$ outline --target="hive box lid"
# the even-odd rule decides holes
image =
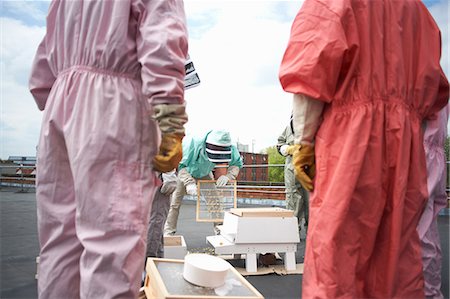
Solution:
[[[271,244],[288,243],[296,243],[300,242],[298,227],[298,220],[295,216],[279,217],[273,217],[267,216],[263,213],[264,216],[250,217],[245,216],[247,213],[243,213],[244,216],[239,216],[234,214],[230,211],[225,213],[224,221],[222,227],[220,228],[221,234],[230,242],[237,244],[253,244],[257,243],[264,244],[273,243]]]

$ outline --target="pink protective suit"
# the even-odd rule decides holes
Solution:
[[[30,89],[40,109],[44,110],[42,127],[38,150],[37,200],[39,241],[41,245],[38,288],[40,298],[136,298],[140,284],[146,245],[147,227],[151,203],[157,182],[151,161],[159,149],[159,130],[151,116],[153,103],[184,103],[184,64],[187,53],[187,36],[183,4],[180,0],[157,0],[85,1],[51,1],[47,21],[47,33],[37,51],[30,79]]]
[[[441,290],[441,269],[442,259],[439,234],[437,227],[437,218],[440,211],[447,206],[446,181],[446,159],[444,150],[444,146],[447,135],[447,128],[450,106],[446,106],[444,109],[437,113],[435,118],[427,121],[424,137],[424,144],[426,157],[428,178],[428,188],[429,198],[426,206],[420,219],[417,230],[422,244],[422,255],[425,289],[425,297],[434,299],[443,298]]]
[[[302,294],[302,298],[420,298],[424,297],[420,242],[416,228],[427,198],[426,168],[423,144],[422,121],[445,106],[448,101],[448,82],[439,65],[441,50],[439,30],[423,3],[419,0],[389,1],[354,0],[306,0],[293,24],[290,39],[280,68],[280,81],[286,91],[325,102],[323,121],[316,135],[316,172],[315,187],[310,203],[310,218],[306,249]]]

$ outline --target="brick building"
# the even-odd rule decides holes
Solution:
[[[243,160],[244,167],[240,171],[238,178],[238,182],[254,182],[252,183],[261,182],[265,182],[269,181],[268,167],[263,166],[268,164],[268,155],[264,154],[245,152],[240,152]],[[253,164],[256,167],[252,167]]]

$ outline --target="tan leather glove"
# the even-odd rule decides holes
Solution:
[[[153,117],[157,120],[162,136],[159,152],[153,159],[154,166],[154,170],[161,172],[169,172],[178,167],[178,165],[182,158],[182,140],[185,134],[184,124],[187,122],[188,118],[185,109],[185,103],[181,104],[161,104],[154,106],[154,113]]]
[[[295,145],[295,149],[293,155],[293,162],[295,170],[296,177],[303,187],[308,191],[313,191],[314,187],[313,181],[315,174],[316,169],[315,168],[315,159],[314,148],[312,145],[303,144],[299,145]]]
[[[159,149],[159,153],[154,157],[153,161],[155,170],[161,172],[168,172],[178,167],[178,165],[182,158],[182,140],[185,135],[177,134],[163,134],[161,142]]]

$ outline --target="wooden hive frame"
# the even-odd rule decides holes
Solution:
[[[197,183],[197,193],[196,216],[196,221],[199,222],[223,222],[223,217],[210,218],[206,219],[201,217],[201,197],[202,195],[200,191],[201,191],[201,184],[211,184],[216,182],[216,180],[198,180]],[[235,180],[232,180],[227,183],[233,186],[233,208],[237,208],[237,185]],[[207,202],[207,208],[209,213],[218,213],[213,211],[214,207],[211,207],[215,204],[221,204],[220,201],[220,197],[217,202]],[[218,207],[218,212],[221,213],[225,212],[225,211],[222,207]]]

